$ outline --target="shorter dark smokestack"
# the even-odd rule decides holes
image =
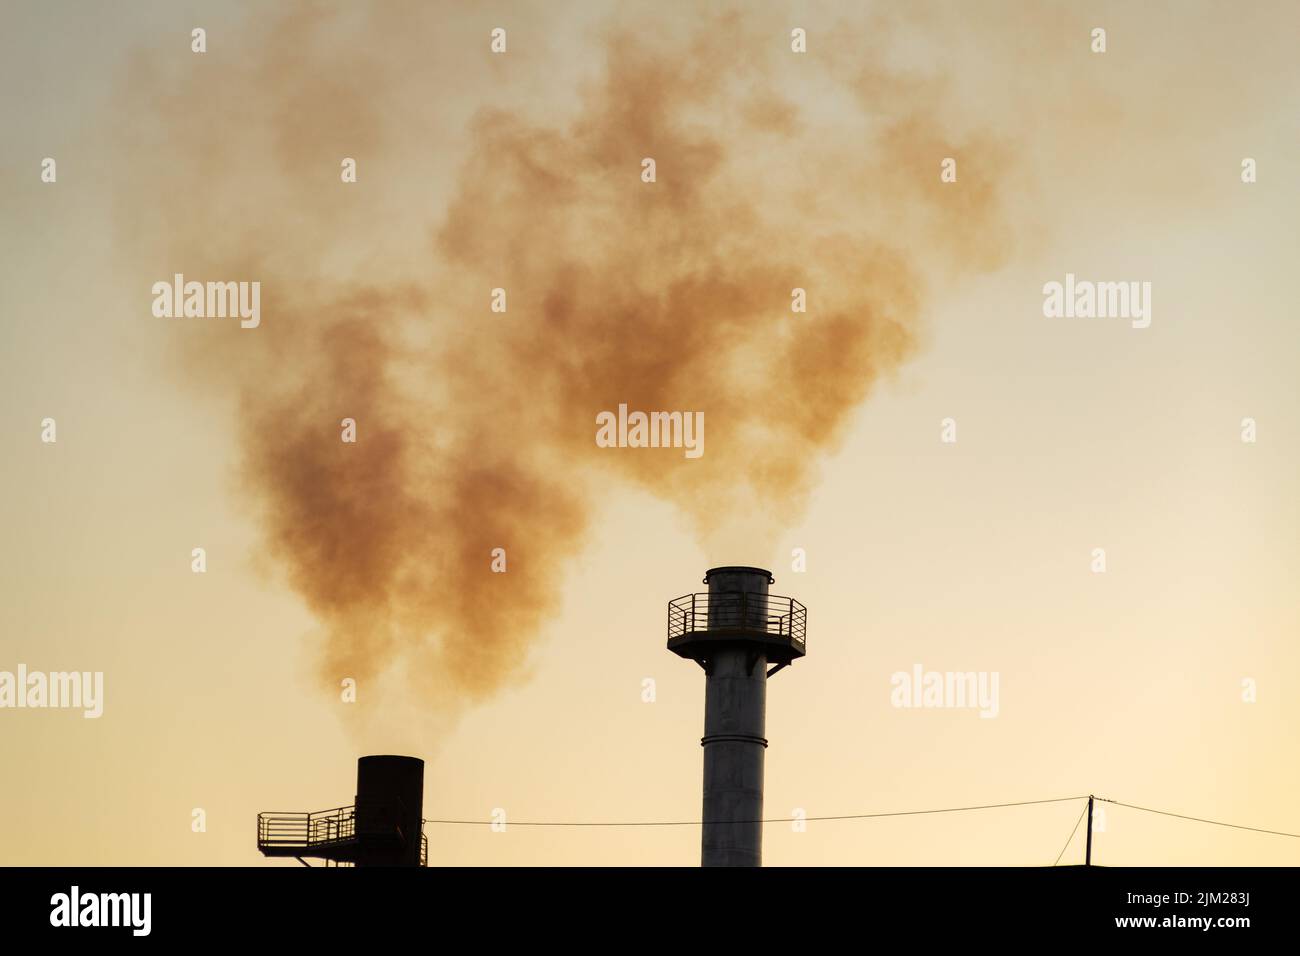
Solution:
[[[418,758],[392,755],[371,755],[359,758],[354,805],[315,812],[271,812],[258,814],[258,849],[266,856],[294,857],[305,864],[308,857],[325,860],[325,865],[386,866],[427,866],[427,849],[422,830],[424,762]]]
[[[413,757],[386,755],[362,756],[358,761],[356,803],[356,831],[361,842],[370,844],[366,852],[354,862],[359,866],[418,866],[420,862],[420,834],[422,830],[423,761]]]

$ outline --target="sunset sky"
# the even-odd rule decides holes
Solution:
[[[1294,4],[1102,3],[45,3],[5,0],[0,45],[0,429],[5,449],[0,507],[0,670],[103,671],[105,713],[0,709],[0,864],[267,865],[254,845],[258,810],[314,810],[351,803],[359,754],[406,753],[426,759],[424,814],[429,819],[543,821],[699,820],[704,674],[665,649],[665,606],[718,564],[760,565],[808,608],[808,654],[768,685],[765,816],[857,814],[1085,796],[1300,833],[1300,334],[1293,282],[1300,251],[1300,12]],[[1083,808],[1069,804],[765,828],[765,865],[1051,865]],[[699,828],[506,828],[427,824],[432,865],[697,865]],[[1110,865],[1297,865],[1300,842],[1106,806],[1094,859]],[[619,407],[705,412],[706,452],[596,447],[596,415]],[[262,283],[261,322],[154,316],[151,286],[174,276]],[[999,714],[892,707],[890,675],[923,668],[999,674]],[[1045,283],[1085,280],[1151,283],[1151,320],[1044,317]],[[357,419],[358,442],[339,442],[342,418]],[[807,289],[807,313],[791,312],[791,288]],[[505,314],[488,307],[495,287],[509,291]],[[356,159],[357,183],[340,181],[342,159]],[[356,703],[340,700],[341,679],[357,680]],[[1078,834],[1062,862],[1083,860]]]

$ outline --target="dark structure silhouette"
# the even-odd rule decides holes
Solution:
[[[307,866],[307,857],[323,859],[326,865],[385,866],[427,866],[427,841],[422,830],[423,760],[409,756],[377,755],[358,758],[355,804],[317,812],[266,812],[258,814],[258,850],[268,857],[294,857]]]
[[[1091,866],[1093,831],[1093,820],[1094,796],[1090,794],[1088,798],[1087,811],[1087,824],[1086,845],[1085,866]]]
[[[704,577],[709,592],[684,595],[668,603],[668,650],[698,663],[706,673],[705,733],[704,737],[702,866],[760,866],[762,833],[766,687],[766,679],[805,654],[806,608],[795,599],[770,595],[767,588],[774,580],[769,572],[759,568],[730,566],[710,569]]]

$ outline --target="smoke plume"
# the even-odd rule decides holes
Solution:
[[[634,485],[677,505],[704,537],[740,526],[758,543],[795,519],[858,406],[919,347],[927,268],[951,273],[996,265],[1008,242],[991,173],[998,146],[975,132],[955,143],[939,77],[892,76],[874,53],[817,57],[792,54],[784,21],[728,13],[652,27],[594,25],[544,48],[544,19],[511,29],[511,53],[488,54],[488,25],[458,25],[480,48],[433,54],[426,48],[453,20],[382,6],[371,14],[300,7],[234,36],[212,37],[206,60],[142,56],[128,83],[130,122],[118,172],[123,240],[140,278],[252,279],[262,282],[262,327],[249,332],[219,321],[168,326],[178,376],[208,394],[231,398],[238,430],[239,488],[257,521],[265,551],[322,625],[321,678],[403,672],[421,690],[436,672],[448,710],[484,697],[519,675],[530,644],[556,609],[564,562],[581,549],[605,488]],[[680,449],[612,450],[595,446],[596,414],[623,404],[641,410],[705,412],[705,455],[692,461]],[[960,184],[940,183],[940,160],[961,156]],[[358,183],[339,182],[340,158],[358,159]],[[491,549],[506,549],[508,573],[490,572]],[[357,421],[357,444],[340,442],[341,419]],[[506,289],[507,312],[490,312],[490,289]],[[807,313],[791,312],[792,289],[806,289]],[[882,49],[888,38],[880,24],[860,34]],[[656,182],[641,181],[643,158],[655,159]]]

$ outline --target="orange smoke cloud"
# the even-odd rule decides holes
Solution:
[[[562,562],[580,549],[601,489],[627,481],[677,504],[706,536],[725,523],[752,521],[755,542],[797,515],[825,458],[875,384],[916,351],[923,286],[916,260],[924,250],[952,269],[993,264],[1003,242],[996,189],[970,172],[958,187],[939,183],[939,159],[950,154],[935,89],[802,62],[745,18],[731,15],[667,36],[611,32],[601,41],[596,78],[557,94],[552,113],[486,100],[450,143],[395,107],[436,82],[427,63],[400,70],[402,25],[384,14],[333,39],[317,18],[296,11],[221,69],[191,70],[164,83],[143,67],[130,87],[167,159],[133,157],[121,193],[142,272],[262,281],[263,327],[249,333],[217,325],[177,334],[186,377],[238,397],[242,487],[255,508],[267,551],[324,627],[323,673],[332,681],[401,669],[417,684],[436,670],[456,701],[479,699],[518,675],[525,651],[555,607]],[[705,413],[706,454],[691,461],[678,449],[598,449],[595,416],[624,404],[635,410]],[[460,158],[449,196],[423,204],[413,180],[368,185],[366,175],[414,143]],[[413,255],[384,256],[398,227],[359,209],[354,194],[419,209],[433,237]],[[363,151],[360,184],[340,185],[329,164]],[[808,108],[808,90],[843,96],[838,119]],[[489,311],[489,289],[506,289],[507,312]],[[358,443],[340,442],[341,419],[356,419]],[[508,573],[491,573],[490,552],[506,549]],[[793,289],[807,290],[807,313],[791,312]],[[148,201],[182,214],[148,221]],[[871,115],[873,91],[888,91],[889,107]],[[656,160],[656,182],[641,181],[642,159]],[[365,96],[337,79],[363,73]],[[378,58],[373,46],[386,38],[398,51]],[[990,145],[977,143],[961,152],[967,162]],[[224,138],[215,119],[234,120]]]

